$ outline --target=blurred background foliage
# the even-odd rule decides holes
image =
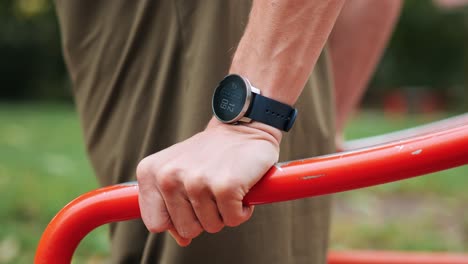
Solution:
[[[67,76],[61,54],[59,30],[55,13],[53,3],[47,0],[1,0],[0,5],[0,91],[0,99],[4,101],[33,100],[71,100],[67,82]]]
[[[468,98],[466,91],[468,84],[465,76],[468,71],[468,10],[465,8],[450,10],[441,9],[435,6],[432,1],[422,0],[406,1],[399,23],[387,50],[372,82],[364,102],[370,105],[381,100],[388,91],[394,88],[431,90],[450,101],[449,108],[467,110],[461,99]],[[30,100],[71,101],[70,88],[60,49],[60,35],[52,1],[46,0],[1,0],[0,5],[0,86],[0,100]]]
[[[467,110],[467,105],[465,101],[468,97],[468,84],[466,76],[468,72],[468,11],[467,7],[448,10],[435,6],[432,1],[419,0],[406,1],[399,22],[384,56],[371,84],[368,94],[375,95],[395,88],[410,87],[417,89],[435,90],[436,94],[446,97],[449,102],[448,108]]]
[[[460,84],[464,82],[464,72],[468,71],[466,57],[468,50],[467,40],[468,34],[468,21],[465,10],[461,9],[452,11],[441,10],[433,5],[431,1],[406,1],[404,9],[385,56],[374,82],[375,87],[391,87],[408,85],[415,86],[425,86],[439,88]]]

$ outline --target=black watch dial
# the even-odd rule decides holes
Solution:
[[[213,111],[217,118],[223,122],[229,123],[238,121],[245,113],[248,107],[246,104],[248,103],[250,96],[250,90],[247,86],[244,80],[240,76],[236,75],[229,75],[220,82],[214,93],[212,101],[212,105]]]

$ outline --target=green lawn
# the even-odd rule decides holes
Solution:
[[[86,157],[77,117],[72,106],[64,105],[50,105],[26,104],[18,105],[0,104],[0,216],[0,263],[31,263],[37,242],[43,230],[54,214],[68,202],[80,194],[98,187]],[[460,168],[410,180],[336,195],[331,246],[336,249],[346,248],[377,249],[468,251],[468,215],[465,209],[468,202],[468,165]],[[420,116],[388,120],[380,113],[366,112],[353,121],[347,133],[352,138],[373,135],[412,126],[429,120]],[[77,252],[76,262],[81,263],[91,259],[95,263],[105,256],[108,249],[106,228],[101,228],[86,238]]]
[[[93,177],[93,173],[86,158],[79,126],[73,107],[61,105],[3,105],[0,108],[0,191],[1,195],[0,208],[0,263],[31,263],[38,240],[46,225],[59,209],[75,197],[89,190],[96,188],[97,184]],[[80,249],[81,255],[104,254],[107,250],[107,239],[104,229],[101,232],[90,236]]]

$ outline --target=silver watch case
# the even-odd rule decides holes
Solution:
[[[223,120],[221,119],[215,114],[216,118],[220,121],[224,123],[228,123],[230,124],[240,122],[244,122],[249,123],[253,120],[252,119],[245,116],[247,111],[248,110],[253,98],[252,93],[259,94],[260,94],[260,89],[257,88],[251,85],[250,81],[246,78],[242,76],[236,74],[232,74],[230,75],[235,75],[239,77],[244,81],[246,89],[246,99],[243,107],[239,114],[234,118],[230,120]],[[216,112],[213,110],[214,114]]]

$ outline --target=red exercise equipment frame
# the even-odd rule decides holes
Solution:
[[[263,204],[341,192],[396,181],[468,164],[468,113],[445,121],[437,122],[411,130],[390,134],[377,140],[391,139],[391,142],[370,147],[372,139],[357,144],[366,147],[355,150],[278,164],[272,167],[247,195],[243,201],[247,204]],[[39,243],[35,258],[35,264],[50,263],[70,263],[73,254],[80,241],[94,228],[107,223],[140,218],[138,199],[138,185],[134,183],[127,183],[94,190],[79,197],[63,208],[48,225]],[[373,252],[330,252],[329,257],[329,264],[414,264],[468,264],[468,255],[457,254],[426,253]]]

